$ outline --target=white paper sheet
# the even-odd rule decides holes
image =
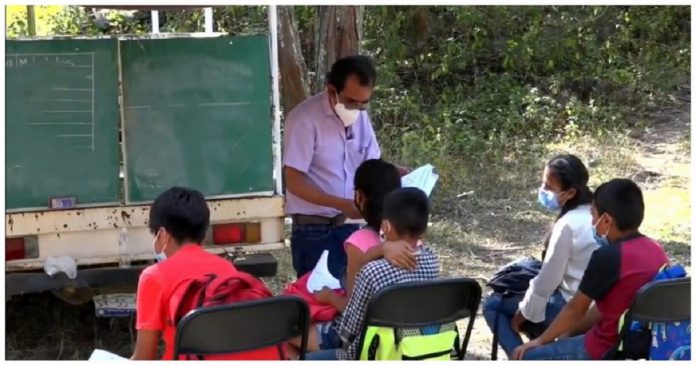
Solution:
[[[129,361],[129,359],[124,358],[110,352],[106,351],[105,350],[95,349],[88,360],[89,361]]]
[[[321,290],[323,287],[327,287],[331,289],[337,289],[341,288],[339,280],[334,277],[330,272],[328,268],[328,260],[329,252],[328,250],[324,250],[319,260],[309,276],[307,283],[307,290],[311,293]]]
[[[430,164],[428,164],[418,168],[414,170],[408,174],[402,177],[401,184],[402,182],[402,187],[414,187],[418,188],[422,190],[429,196],[431,193],[439,177],[440,176],[433,172],[435,167]]]

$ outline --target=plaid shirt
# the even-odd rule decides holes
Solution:
[[[417,268],[413,270],[405,270],[394,267],[385,259],[373,261],[364,266],[357,275],[353,293],[341,318],[338,330],[344,347],[337,349],[337,360],[357,360],[360,355],[356,353],[361,340],[361,332],[369,303],[374,294],[389,286],[401,283],[419,281],[425,281],[437,279],[439,275],[439,266],[437,256],[427,247],[421,247],[417,253]]]

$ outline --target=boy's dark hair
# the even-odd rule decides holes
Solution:
[[[327,84],[333,85],[339,93],[344,89],[347,78],[352,75],[356,75],[359,81],[362,86],[373,86],[375,83],[377,75],[376,70],[371,59],[368,56],[356,55],[343,58],[337,61],[333,64],[329,73],[327,74],[326,79]]]
[[[200,243],[204,240],[210,221],[210,212],[204,196],[199,192],[191,189],[180,187],[174,187],[159,195],[151,206],[148,226],[152,234],[156,234],[159,229],[163,227],[179,244],[186,242]]]
[[[386,196],[384,204],[384,218],[388,220],[399,236],[405,236],[413,238],[422,236],[426,231],[429,218],[430,209],[430,205],[428,197],[423,191],[417,188],[410,187],[406,188],[401,188],[391,192]]]
[[[384,200],[387,194],[401,187],[401,179],[397,168],[392,164],[380,159],[372,159],[364,162],[357,168],[354,178],[354,188],[364,193],[365,201],[362,213],[369,227],[378,232],[382,221]]]
[[[640,226],[644,217],[644,205],[643,196],[641,190],[636,183],[628,179],[614,179],[599,186],[596,190],[593,197],[594,205],[599,215],[606,213],[610,215],[614,220],[618,229],[622,231],[633,230],[637,230]]]

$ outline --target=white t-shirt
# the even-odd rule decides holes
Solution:
[[[554,224],[546,254],[541,270],[537,276],[531,280],[529,288],[519,305],[519,309],[526,319],[536,323],[544,321],[546,307],[550,297],[558,289],[567,303],[574,296],[577,291],[593,251],[599,247],[595,241],[592,230],[592,219],[590,205],[582,205],[566,213]]]

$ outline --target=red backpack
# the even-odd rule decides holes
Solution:
[[[258,279],[246,273],[238,272],[220,277],[214,274],[208,274],[201,278],[184,280],[177,284],[169,301],[169,316],[165,324],[175,329],[183,317],[194,309],[261,299],[272,297],[271,291]],[[270,347],[249,351],[223,355],[197,356],[195,360],[283,360],[282,346],[270,346]],[[178,360],[192,360],[191,356],[185,355],[180,355]],[[244,330],[242,329],[230,329],[234,330]]]
[[[333,305],[325,303],[319,302],[314,295],[307,290],[307,283],[311,272],[304,275],[294,282],[288,284],[282,294],[295,296],[299,297],[306,301],[309,307],[310,313],[310,318],[313,323],[330,321],[336,318],[340,313]],[[345,290],[341,289],[333,290],[339,295],[344,296],[346,295]]]

